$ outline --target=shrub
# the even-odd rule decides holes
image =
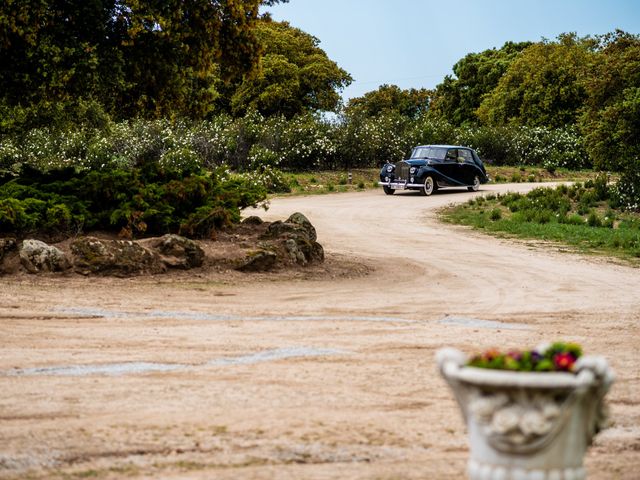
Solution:
[[[490,215],[490,219],[494,221],[500,220],[502,217],[502,213],[500,209],[499,208],[495,208],[491,211]]]
[[[34,172],[0,185],[0,227],[2,231],[19,235],[38,233],[57,236],[66,232],[97,229],[115,231],[126,237],[152,234],[179,233],[191,236],[209,236],[212,232],[240,219],[240,209],[263,203],[267,195],[263,185],[253,179],[238,175],[230,175],[222,170],[210,173],[200,172],[179,179],[161,176],[153,177],[139,169],[96,171],[81,173],[56,171],[45,174]]]
[[[602,226],[602,222],[600,218],[596,213],[592,211],[589,215],[587,219],[587,224],[591,227],[598,227]]]

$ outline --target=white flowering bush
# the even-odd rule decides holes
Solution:
[[[640,158],[635,158],[625,170],[617,183],[613,188],[613,194],[616,201],[622,208],[633,211],[640,211]]]
[[[337,130],[339,165],[343,167],[367,167],[378,166],[386,162],[396,162],[402,160],[411,149],[413,143],[410,130],[411,120],[398,114],[390,113],[372,117],[355,116],[351,118],[346,117],[336,126]]]
[[[280,154],[282,167],[289,170],[310,170],[334,167],[338,147],[335,136],[335,125],[329,121],[314,115],[308,114],[296,117],[286,122],[282,118],[280,124],[279,138],[273,139],[274,149]]]
[[[255,112],[249,112],[245,117],[234,119],[223,114],[202,122],[159,120],[136,120],[110,123],[103,129],[89,128],[55,133],[46,128],[33,129],[22,136],[0,138],[0,175],[18,175],[25,166],[43,172],[71,167],[77,171],[143,168],[155,168],[176,173],[195,171],[200,168],[211,170],[223,165],[237,172],[251,172],[269,165],[274,176],[280,171],[375,167],[386,161],[395,162],[404,159],[414,145],[421,144],[462,144],[476,149],[481,157],[495,164],[519,165],[523,164],[543,166],[552,171],[557,168],[590,168],[591,163],[584,150],[582,139],[575,129],[553,129],[512,126],[494,127],[454,127],[447,122],[424,115],[413,119],[394,113],[386,113],[373,117],[346,115],[332,120],[311,113],[289,119],[277,116],[267,118]]]

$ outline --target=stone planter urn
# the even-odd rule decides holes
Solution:
[[[604,397],[613,381],[614,377],[605,359],[600,357],[580,357],[575,365],[574,372],[521,372],[468,367],[466,355],[457,350],[446,348],[437,352],[437,361],[441,373],[452,389],[461,408],[468,430],[470,445],[470,458],[468,464],[468,475],[471,480],[582,480],[586,478],[583,457],[595,434],[605,426],[606,420]]]

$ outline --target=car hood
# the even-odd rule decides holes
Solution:
[[[427,165],[427,159],[410,159],[408,160],[404,160],[404,162],[412,166],[418,167]]]

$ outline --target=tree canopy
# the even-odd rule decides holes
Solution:
[[[600,38],[601,44],[597,60],[586,82],[587,100],[580,121],[580,127],[586,139],[587,149],[595,164],[601,169],[620,170],[632,164],[636,169],[640,168],[640,35],[633,35],[619,30]]]
[[[499,49],[489,49],[479,53],[470,53],[456,63],[453,68],[455,77],[448,75],[436,88],[432,105],[433,112],[446,118],[455,125],[477,122],[476,111],[480,105],[485,95],[491,93],[510,65],[521,52],[532,44],[531,42],[507,42]]]
[[[545,41],[533,44],[527,48],[511,63],[493,91],[486,96],[477,111],[478,118],[484,123],[494,125],[513,123],[530,126],[543,126],[557,128],[576,123],[580,110],[583,106],[587,96],[586,88],[584,80],[594,60],[594,42],[591,38],[581,39],[572,34],[563,34],[554,42]]]
[[[0,76],[0,95],[3,104],[8,107],[37,108],[51,104],[74,104],[83,98],[95,101],[115,118],[177,116],[201,118],[210,112],[220,84],[235,81],[250,73],[257,65],[261,48],[254,31],[260,0],[161,0],[150,2],[139,0],[48,0],[30,1],[6,0],[0,8],[0,61],[3,66]]]
[[[365,93],[362,97],[353,98],[349,100],[345,109],[345,113],[350,116],[357,115],[362,115],[368,117],[374,117],[383,113],[394,112],[410,118],[415,118],[427,112],[433,91],[425,89],[408,89],[404,90],[395,85],[385,85],[380,86],[377,90]]]
[[[340,104],[339,91],[350,84],[352,80],[351,76],[328,57],[320,47],[318,39],[284,22],[278,22],[264,19],[256,24],[256,35],[264,51],[256,71],[246,76],[233,95],[231,101],[233,114],[241,114],[250,109],[254,109],[265,115],[280,114],[291,116],[305,112],[318,110],[335,111]]]

